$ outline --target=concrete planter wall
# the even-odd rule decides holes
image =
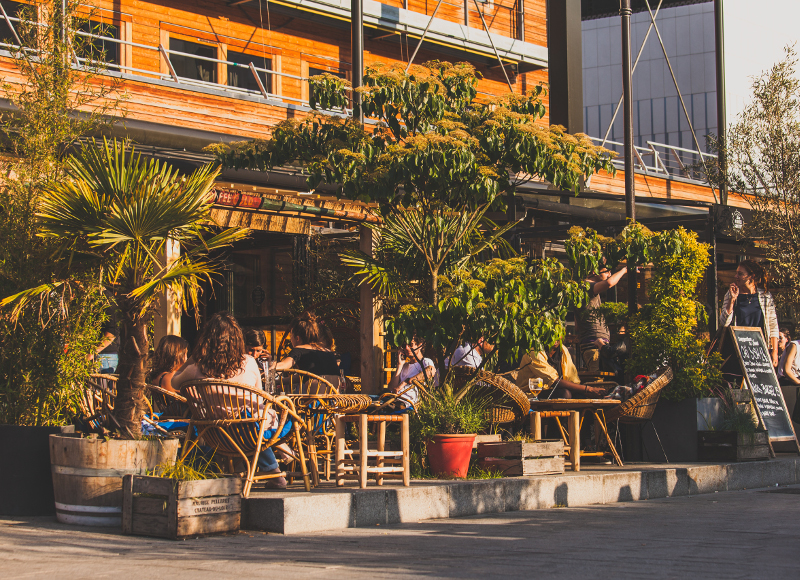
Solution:
[[[646,425],[643,429],[638,457],[628,457],[629,460],[636,460],[677,463],[698,461],[697,442],[698,431],[714,430],[720,428],[723,418],[723,402],[717,398],[695,398],[675,402],[660,400],[657,404],[652,421],[653,425]],[[635,456],[637,444],[628,445],[630,454]],[[638,431],[638,427],[629,431],[629,436],[633,436]],[[653,427],[657,430],[663,449],[663,453]]]
[[[74,433],[74,427],[33,427],[9,425],[0,425],[0,515],[11,516],[38,516],[55,514],[53,485],[51,474],[49,445],[48,441],[51,434]]]

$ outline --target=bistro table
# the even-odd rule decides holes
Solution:
[[[605,410],[614,408],[621,404],[621,400],[611,399],[550,399],[548,400],[531,401],[530,430],[536,440],[542,440],[541,419],[551,417],[555,418],[561,432],[562,438],[570,449],[570,460],[574,471],[580,471],[580,457],[595,456],[605,456],[606,452],[597,451],[600,444],[598,431],[602,430],[610,449],[611,454],[616,464],[622,466],[622,461],[608,433],[605,417]],[[595,418],[596,435],[595,439],[596,451],[581,451],[580,446],[580,429],[582,420],[586,413],[591,413]],[[560,420],[563,416],[568,418],[568,432],[565,432]]]

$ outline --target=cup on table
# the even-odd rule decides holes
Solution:
[[[531,395],[531,400],[538,400],[538,396],[543,389],[543,379],[539,378],[530,378],[528,384]]]

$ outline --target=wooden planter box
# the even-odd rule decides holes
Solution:
[[[546,474],[564,473],[565,468],[564,455],[564,442],[560,440],[545,440],[528,443],[517,441],[504,442],[478,443],[477,450],[479,460],[478,464],[481,468],[499,471],[505,476],[524,476]]]
[[[734,431],[698,431],[698,460],[703,461],[749,461],[765,459],[769,459],[769,448],[768,435],[766,431],[758,431],[751,435],[738,433]]]
[[[122,529],[124,534],[163,537],[174,539],[238,531],[240,529],[242,480],[238,478],[213,479],[194,481],[181,481],[158,477],[127,475],[123,479]]]

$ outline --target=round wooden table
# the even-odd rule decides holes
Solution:
[[[599,452],[599,430],[603,431],[613,459],[617,465],[622,466],[622,461],[608,433],[605,417],[605,410],[619,406],[622,401],[614,399],[551,399],[547,400],[531,401],[530,430],[536,440],[541,440],[541,418],[555,417],[565,443],[570,449],[570,459],[574,471],[580,471],[580,456],[604,456],[606,452]],[[594,414],[596,433],[595,442],[597,447],[595,451],[581,451],[580,446],[580,428],[583,416],[588,412]],[[564,431],[560,421],[561,416],[568,418],[568,432]]]

